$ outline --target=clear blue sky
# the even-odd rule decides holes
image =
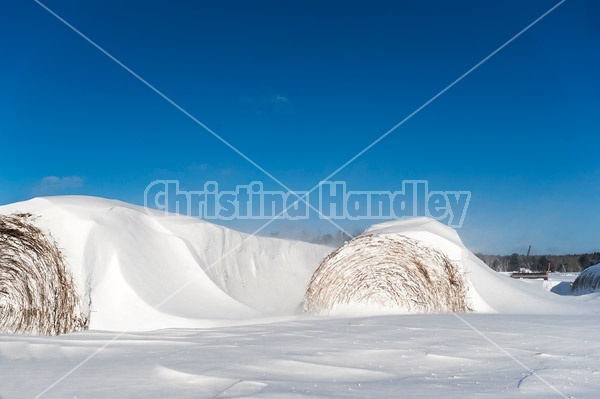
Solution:
[[[306,191],[558,2],[545,0],[527,1],[359,1],[226,2],[46,0],[45,4],[293,189]],[[471,249],[491,253],[524,252],[530,243],[536,253],[563,253],[600,250],[600,161],[600,1],[569,0],[335,177],[356,190],[399,190],[404,179],[427,179],[435,190],[470,190],[473,198],[460,235]],[[0,204],[42,195],[71,194],[95,195],[142,204],[145,185],[157,178],[179,179],[190,187],[200,187],[205,180],[218,180],[225,187],[261,179],[269,189],[278,189],[277,185],[32,1],[1,0],[0,7],[0,133]],[[321,223],[313,229],[329,229]]]

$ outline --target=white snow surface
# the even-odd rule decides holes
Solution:
[[[165,217],[150,213],[146,209],[118,201],[93,197],[66,196],[40,198],[0,207],[0,213],[28,212],[38,216],[36,224],[47,231],[56,239],[74,276],[80,296],[90,305],[90,330],[139,331],[164,328],[203,327],[246,323],[266,317],[293,315],[297,313],[312,273],[332,248],[298,241],[253,236],[193,218],[176,215]],[[579,298],[558,295],[543,289],[532,290],[530,286],[493,271],[467,249],[454,229],[428,218],[413,218],[374,225],[365,232],[371,234],[403,234],[439,250],[461,265],[469,283],[469,299],[474,311],[486,313],[550,314],[577,314],[593,312],[596,307]],[[364,309],[357,309],[356,315],[365,316]],[[352,309],[345,309],[345,315],[352,316]]]
[[[115,339],[115,333],[93,331],[53,337],[0,336],[0,395],[3,399],[50,398],[124,399],[129,398],[159,399],[168,398],[340,398],[533,398],[597,398],[600,391],[600,338],[598,317],[536,315],[498,315],[470,314],[461,316],[474,330],[455,315],[413,315],[342,319],[318,319],[303,317],[283,322],[202,329],[174,329],[124,334]],[[88,356],[94,356],[75,370]]]
[[[321,318],[297,312],[311,274],[332,248],[300,242],[254,237],[191,218],[176,216],[169,218],[147,215],[142,208],[116,201],[87,197],[50,197],[0,207],[0,213],[29,212],[39,216],[36,223],[54,236],[66,257],[81,295],[91,298],[91,331],[52,337],[0,335],[0,398],[189,398],[388,397],[461,398],[470,397],[539,398],[596,398],[600,388],[600,333],[598,329],[600,293],[572,297],[555,288],[570,283],[516,280],[490,270],[463,245],[456,231],[424,217],[371,226],[369,233],[406,235],[438,249],[462,266],[470,283],[469,296],[477,313],[462,315],[391,315],[361,318],[351,312],[345,317]]]
[[[117,201],[90,197],[69,196],[40,198],[0,207],[0,213],[28,212],[40,217],[34,223],[52,234],[62,251],[77,283],[80,296],[91,303],[90,328],[101,330],[150,330],[162,328],[197,327],[236,323],[249,319],[285,314],[293,314],[300,303],[311,275],[324,256],[331,251],[330,247],[289,240],[252,236],[193,218],[180,216],[162,217],[149,215],[144,208]]]
[[[596,300],[589,304],[588,298],[579,301],[575,298],[568,296],[561,296],[544,289],[532,289],[531,285],[526,282],[513,279],[508,276],[494,271],[465,247],[460,238],[457,231],[432,219],[421,217],[404,220],[382,223],[370,227],[364,232],[375,234],[401,234],[420,241],[424,244],[443,252],[452,260],[457,262],[461,265],[469,283],[469,298],[475,312],[484,313],[537,314],[578,314],[595,313],[599,304]]]

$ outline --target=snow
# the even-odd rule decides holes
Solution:
[[[508,356],[453,315],[421,315],[339,319],[315,319],[303,317],[283,322],[202,329],[176,329],[124,334],[106,348],[101,349],[116,334],[97,331],[54,337],[0,336],[0,398],[33,398],[44,391],[43,398],[224,398],[247,397],[274,398],[309,397],[397,397],[458,398],[472,397],[503,398],[596,398],[600,387],[600,345],[597,316],[590,318],[545,315],[531,316],[469,314],[460,316],[508,352]],[[100,348],[99,353],[50,390],[43,391]],[[531,373],[514,359],[536,373]]]
[[[90,302],[90,331],[51,337],[0,335],[0,399],[27,397],[69,398],[258,397],[509,397],[595,397],[600,387],[600,334],[598,330],[600,293],[575,296],[556,292],[556,284],[515,280],[491,270],[464,246],[455,230],[424,217],[374,225],[365,233],[404,235],[442,252],[463,268],[474,313],[463,315],[392,315],[364,317],[348,308],[344,316],[323,318],[300,313],[302,299],[313,272],[332,248],[303,242],[256,237],[184,216],[160,217],[123,202],[90,197],[50,197],[0,207],[0,215],[26,211],[39,216],[36,223],[56,239],[72,271],[79,294]]]
[[[578,301],[572,297],[560,296],[543,289],[532,289],[526,282],[513,279],[508,276],[494,271],[465,247],[457,232],[453,229],[429,218],[420,217],[411,219],[383,223],[375,225],[366,230],[364,234],[400,234],[420,241],[424,244],[441,251],[447,256],[461,265],[469,283],[469,299],[475,311],[481,313],[540,314],[583,314],[596,311],[592,306],[582,306],[585,301]]]
[[[238,320],[294,313],[301,301],[308,281],[321,260],[332,248],[324,246],[294,241],[252,236],[192,218],[175,215],[167,218],[148,215],[143,208],[116,201],[87,197],[48,197],[0,207],[0,213],[29,212],[40,217],[35,223],[50,232],[63,252],[76,281],[80,295],[91,303],[90,328],[102,330],[149,330],[162,328],[195,327],[228,324]]]

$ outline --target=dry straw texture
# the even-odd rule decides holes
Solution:
[[[87,319],[80,314],[80,300],[75,289],[72,277],[66,267],[64,259],[54,240],[45,234],[33,224],[34,219],[31,214],[14,214],[5,216],[0,215],[0,332],[11,333],[54,335],[86,329],[88,324]]]
[[[372,234],[357,237],[331,253],[320,265],[313,275],[305,296],[304,311],[319,314],[329,314],[337,305],[364,305],[410,313],[427,313],[468,312],[470,309],[466,298],[467,286],[464,276],[458,266],[439,251],[426,246],[416,240],[397,234]]]

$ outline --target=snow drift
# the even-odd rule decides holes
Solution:
[[[589,267],[583,270],[573,283],[572,288],[572,294],[577,295],[582,295],[595,292],[600,292],[600,263]]]
[[[588,314],[596,311],[593,305],[577,301],[575,297],[557,295],[544,289],[542,285],[516,280],[496,272],[490,268],[464,246],[456,230],[430,218],[419,217],[382,223],[371,226],[364,232],[363,236],[373,235],[384,239],[394,239],[404,237],[418,241],[419,245],[437,251],[442,254],[455,265],[466,286],[465,303],[473,312],[482,313],[526,314]],[[352,306],[336,305],[333,314],[346,316],[388,313],[406,313],[406,308],[401,307],[383,309],[378,305],[362,306],[356,304]],[[381,257],[381,254],[364,249],[359,249],[366,256]],[[381,261],[365,259],[366,264],[377,263]],[[436,265],[435,270],[441,270]],[[342,278],[346,278],[345,273]]]
[[[298,315],[313,273],[333,248],[298,241],[252,236],[193,218],[175,215],[165,218],[161,213],[149,214],[144,208],[117,201],[91,197],[48,197],[2,206],[0,212],[8,220],[27,222],[25,229],[40,229],[33,236],[44,237],[45,250],[37,253],[26,244],[17,251],[2,249],[0,300],[2,319],[0,331],[53,334],[87,327],[98,330],[133,331],[255,323],[268,317]],[[581,297],[556,295],[538,286],[514,280],[495,272],[465,248],[456,231],[431,219],[416,218],[373,225],[363,234],[364,244],[376,238],[394,248],[418,248],[410,270],[419,286],[430,277],[429,295],[415,300],[410,310],[434,309],[436,305],[445,311],[462,311],[466,304],[475,312],[498,313],[588,314],[598,308],[595,304],[580,301]],[[369,281],[374,285],[391,285],[396,277],[382,269]],[[456,297],[444,299],[433,287],[456,292]],[[346,253],[346,249],[339,249],[330,256],[330,261]],[[9,267],[16,258],[23,267],[19,270]],[[365,313],[348,308],[349,317]],[[419,261],[426,267],[427,275],[417,269]],[[64,298],[55,301],[55,292],[65,293]],[[22,292],[36,292],[42,295],[30,297]],[[387,296],[376,296],[377,300],[388,301]],[[30,213],[33,217],[9,216]],[[456,266],[456,270],[449,272],[443,268]],[[366,270],[358,270],[357,281]],[[53,274],[43,274],[46,269],[54,270]],[[21,234],[8,224],[8,230]],[[419,303],[429,297],[430,304]],[[391,295],[406,295],[404,290]],[[456,279],[454,286],[449,277]],[[367,312],[376,313],[371,307]]]
[[[52,335],[81,330],[87,328],[87,319],[80,314],[81,304],[70,272],[66,267],[62,254],[53,240],[34,225],[32,214],[22,213],[4,216],[0,215],[0,332]]]
[[[89,329],[134,331],[184,327],[206,327],[239,323],[243,320],[293,314],[301,303],[306,283],[324,256],[331,251],[330,247],[296,241],[252,236],[193,218],[175,215],[164,217],[148,214],[144,208],[117,201],[91,197],[42,197],[0,207],[0,214],[29,213],[37,216],[34,223],[46,234],[51,233],[61,250],[66,270],[72,275],[73,287],[82,304],[82,318],[89,320]],[[17,278],[26,282],[30,274],[21,273]],[[0,331],[10,332],[14,330],[4,327]],[[48,309],[42,313],[49,317]]]
[[[352,240],[333,252],[324,260],[311,278],[305,298],[304,311],[320,314],[330,314],[340,310],[345,311],[349,308],[373,309],[373,311],[392,311],[404,313],[427,313],[466,312],[470,310],[466,297],[467,285],[462,270],[443,253],[418,241],[399,234],[365,234]]]

